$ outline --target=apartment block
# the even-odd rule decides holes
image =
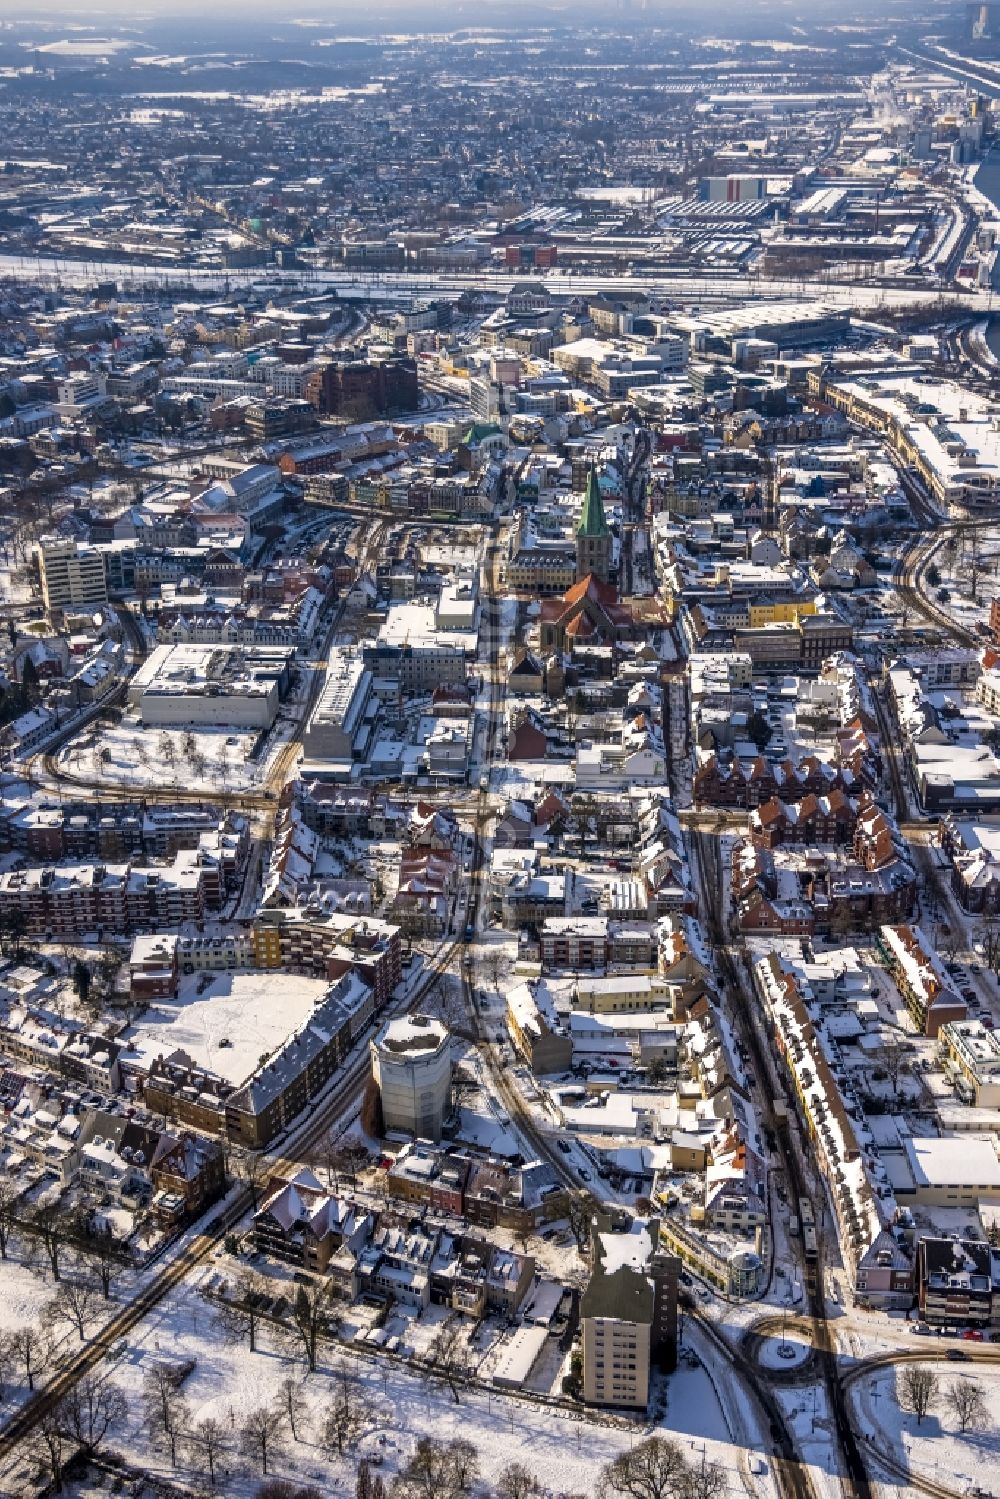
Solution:
[[[46,610],[90,605],[106,601],[108,596],[104,554],[97,548],[77,541],[52,536],[43,538],[38,545],[38,557],[43,596]]]

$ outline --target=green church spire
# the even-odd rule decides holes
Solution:
[[[603,537],[609,534],[601,493],[595,468],[591,466],[577,534],[583,537]]]

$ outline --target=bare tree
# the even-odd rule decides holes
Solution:
[[[54,1281],[60,1281],[61,1253],[67,1234],[68,1218],[65,1211],[58,1202],[48,1201],[37,1206],[30,1219],[30,1227],[38,1243],[42,1246]]]
[[[261,1278],[248,1269],[242,1269],[236,1277],[231,1297],[212,1299],[229,1341],[234,1344],[248,1338],[250,1352],[256,1352],[259,1327],[263,1318],[264,1284]]]
[[[354,1449],[374,1417],[374,1409],[356,1375],[343,1361],[335,1370],[331,1397],[323,1423],[323,1442],[328,1450],[335,1451],[340,1457]]]
[[[884,1035],[875,1055],[876,1062],[885,1071],[894,1099],[898,1099],[901,1074],[905,1070],[907,1046],[897,1034],[890,1032]]]
[[[482,965],[488,977],[490,986],[494,994],[501,994],[501,977],[505,975],[508,967],[508,959],[501,949],[496,946],[491,946],[485,950],[482,959]]]
[[[13,1334],[0,1334],[0,1405],[2,1405],[12,1379],[17,1361],[15,1351],[12,1346],[13,1340]]]
[[[983,931],[984,955],[987,966],[995,973],[1000,969],[1000,928],[994,920],[989,920],[985,925]]]
[[[169,768],[170,773],[168,777],[169,782],[173,780],[177,757],[174,741],[170,733],[165,730],[160,733],[158,744],[158,751],[161,762]]]
[[[307,1412],[307,1405],[301,1380],[290,1374],[282,1382],[280,1389],[281,1401],[293,1441],[299,1441],[299,1431],[303,1426]]]
[[[257,1406],[244,1413],[240,1428],[240,1442],[243,1452],[260,1467],[261,1474],[267,1476],[269,1457],[275,1456],[280,1449],[282,1413],[269,1406]]]
[[[13,1360],[23,1371],[28,1390],[33,1392],[35,1387],[34,1378],[43,1371],[49,1357],[50,1349],[48,1342],[31,1322],[26,1322],[24,1326],[15,1332],[10,1341],[10,1349]]]
[[[99,1450],[110,1430],[127,1416],[127,1404],[122,1393],[107,1375],[92,1372],[85,1375],[41,1416],[35,1428],[37,1453],[51,1480],[51,1491],[62,1492],[65,1463],[68,1457],[80,1453],[90,1458]]]
[[[142,1399],[148,1427],[152,1436],[163,1438],[168,1448],[172,1466],[176,1466],[178,1445],[184,1431],[189,1423],[186,1402],[177,1387],[176,1375],[166,1364],[156,1364],[146,1374],[143,1383]]]
[[[630,1452],[624,1452],[605,1467],[599,1478],[596,1490],[597,1499],[609,1499],[618,1494],[630,1499],[679,1499],[684,1493],[689,1470],[682,1451],[675,1442],[654,1436],[642,1442]]]
[[[431,1368],[445,1380],[456,1405],[460,1403],[459,1386],[467,1379],[469,1371],[467,1342],[462,1318],[455,1313],[443,1323],[428,1352],[428,1362]]]
[[[87,1456],[91,1456],[99,1449],[111,1430],[127,1418],[128,1406],[125,1396],[107,1373],[93,1371],[86,1374],[75,1383],[60,1403],[66,1425],[78,1447]]]
[[[945,1392],[947,1403],[959,1422],[960,1431],[964,1434],[971,1429],[980,1429],[988,1423],[989,1413],[982,1386],[979,1382],[971,1378],[958,1378],[947,1387]]]
[[[75,1247],[85,1256],[95,1273],[104,1299],[109,1299],[112,1285],[132,1263],[129,1253],[109,1232],[85,1230],[79,1233],[75,1240]]]
[[[60,1417],[59,1409],[56,1407],[45,1412],[36,1425],[36,1451],[43,1467],[47,1470],[51,1480],[51,1490],[60,1494],[63,1490],[63,1477],[64,1465],[69,1445],[69,1439]]]
[[[102,948],[96,964],[96,972],[98,995],[101,1000],[110,1001],[115,993],[118,976],[127,957],[128,953],[113,943],[109,943]]]
[[[978,590],[981,568],[978,533],[973,531],[967,535],[967,542],[969,553],[967,567],[967,571],[969,582],[969,595],[973,602],[978,602]]]
[[[459,1499],[473,1487],[479,1472],[478,1453],[471,1443],[461,1438],[445,1444],[429,1437],[423,1437],[418,1440],[414,1451],[393,1490],[402,1499]]]
[[[358,1467],[355,1495],[355,1499],[386,1499],[386,1490],[384,1481],[380,1475],[372,1472],[371,1466],[367,1460],[362,1459]]]
[[[581,1252],[586,1254],[590,1246],[591,1238],[591,1226],[593,1211],[590,1202],[583,1196],[572,1194],[568,1198],[566,1215],[573,1235]]]
[[[97,1288],[88,1278],[76,1281],[60,1281],[59,1288],[55,1296],[45,1309],[46,1320],[53,1325],[66,1321],[74,1327],[81,1341],[85,1338],[87,1325],[96,1315]]]
[[[897,1399],[901,1409],[916,1415],[918,1426],[936,1402],[939,1394],[939,1382],[937,1376],[929,1366],[921,1364],[909,1364],[903,1369],[897,1388]]]
[[[315,1372],[320,1338],[325,1331],[334,1329],[340,1318],[331,1308],[333,1289],[331,1285],[298,1285],[292,1311],[290,1334],[305,1356],[309,1372]]]
[[[531,1499],[539,1493],[539,1485],[533,1474],[521,1463],[514,1461],[507,1465],[501,1472],[496,1481],[495,1488],[498,1499]]]
[[[684,1499],[725,1499],[729,1491],[729,1479],[724,1465],[716,1461],[709,1461],[703,1448],[700,1463],[688,1466],[682,1492]]]
[[[217,1420],[211,1417],[207,1417],[193,1425],[187,1435],[187,1442],[195,1462],[199,1464],[203,1461],[208,1471],[210,1485],[214,1489],[216,1480],[216,1466],[224,1448],[223,1428]]]
[[[230,1158],[233,1174],[246,1185],[250,1193],[252,1206],[255,1212],[258,1206],[261,1188],[266,1180],[267,1170],[266,1162],[259,1151],[240,1149],[233,1152]]]
[[[455,1438],[448,1445],[452,1493],[459,1495],[471,1492],[475,1486],[479,1476],[480,1470],[478,1451],[472,1442],[464,1438]]]
[[[343,1141],[337,1127],[330,1127],[310,1153],[310,1162],[325,1174],[328,1187],[334,1191],[339,1190],[342,1180],[347,1179],[353,1181],[356,1172],[367,1159],[367,1151],[361,1146]]]

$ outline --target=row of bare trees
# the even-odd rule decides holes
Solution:
[[[112,1235],[94,1228],[87,1214],[68,1213],[60,1201],[47,1199],[31,1206],[25,1204],[19,1191],[10,1180],[0,1180],[0,1261],[7,1259],[17,1238],[27,1263],[38,1262],[55,1283],[61,1282],[67,1263],[91,1276],[105,1299],[109,1299],[113,1282],[131,1262],[127,1249]]]
[[[362,1437],[388,1418],[369,1396],[361,1381],[347,1363],[340,1361],[309,1403],[302,1380],[292,1373],[283,1379],[275,1399],[228,1412],[228,1421],[213,1415],[194,1420],[175,1371],[169,1364],[156,1365],[145,1375],[142,1400],[146,1426],[155,1444],[166,1452],[173,1468],[185,1464],[204,1473],[214,1487],[221,1464],[243,1459],[266,1477],[286,1452],[289,1440],[295,1443],[311,1441],[332,1457],[345,1458],[354,1454]]]
[[[703,1455],[697,1463],[689,1462],[681,1448],[673,1441],[654,1435],[612,1461],[601,1471],[594,1491],[598,1499],[724,1499],[728,1492],[728,1477],[724,1467]],[[412,1456],[389,1490],[391,1499],[461,1499],[479,1486],[480,1469],[479,1456],[473,1444],[461,1438],[445,1443],[421,1437]],[[495,1499],[536,1499],[546,1490],[526,1464],[515,1460],[502,1469],[490,1491]],[[374,1499],[365,1479],[359,1471],[358,1499]],[[565,1493],[558,1499],[581,1499]]]
[[[322,1338],[336,1336],[341,1320],[341,1311],[334,1289],[329,1282],[299,1285],[287,1314],[279,1318],[274,1317],[268,1283],[263,1277],[247,1268],[240,1271],[233,1284],[231,1294],[223,1298],[210,1297],[230,1342],[247,1344],[251,1352],[259,1352],[264,1331],[268,1329],[278,1345],[297,1353],[303,1359],[309,1373],[316,1371]],[[456,1405],[461,1403],[461,1389],[472,1373],[462,1319],[456,1314],[443,1321],[428,1351],[426,1366],[428,1374],[446,1384]]]
[[[544,1492],[554,1499],[583,1499],[583,1496],[564,1493],[551,1495],[525,1465],[515,1460],[506,1466],[490,1488],[482,1485],[479,1452],[468,1439],[458,1438],[447,1442],[425,1437],[418,1439],[413,1453],[400,1473],[388,1485],[363,1457],[358,1465],[354,1499],[463,1499],[474,1492],[484,1499],[539,1499]],[[323,1499],[319,1489],[284,1478],[269,1478],[257,1488],[255,1499]]]
[[[61,1345],[68,1338],[84,1342],[91,1328],[100,1321],[103,1300],[98,1282],[88,1277],[61,1280],[53,1297],[40,1308],[37,1316],[19,1328],[0,1335],[0,1406],[18,1387],[34,1392],[38,1379],[51,1367]]]
[[[989,1422],[989,1408],[982,1385],[972,1377],[961,1376],[944,1386],[931,1366],[921,1364],[906,1364],[898,1379],[896,1394],[901,1409],[916,1416],[918,1426],[932,1410],[943,1404],[956,1420],[961,1433],[983,1429]]]

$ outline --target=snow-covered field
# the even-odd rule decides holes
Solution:
[[[225,726],[176,729],[146,729],[136,720],[126,719],[117,727],[92,731],[71,742],[59,757],[60,768],[70,776],[107,781],[109,786],[170,788],[210,792],[249,789],[257,783],[265,762],[247,762],[256,742],[256,734]]]
[[[899,1407],[898,1388],[903,1367],[879,1371],[860,1383],[852,1392],[854,1407],[862,1417],[863,1429],[871,1434],[875,1447],[917,1475],[959,1492],[968,1492],[977,1486],[994,1490],[1000,1466],[1000,1374],[984,1367],[946,1362],[940,1354],[934,1359],[932,1350],[927,1358],[940,1386],[936,1398],[922,1422]],[[947,1391],[957,1381],[974,1381],[981,1389],[987,1410],[981,1428],[961,1433],[959,1420],[950,1406]]]
[[[727,1467],[733,1497],[745,1492],[738,1464],[742,1449],[732,1440],[712,1381],[703,1368],[682,1365],[667,1383],[667,1414],[660,1427],[595,1415],[585,1415],[486,1390],[461,1390],[457,1405],[446,1385],[430,1382],[396,1361],[362,1356],[330,1344],[323,1347],[317,1372],[304,1378],[304,1362],[278,1345],[269,1329],[258,1352],[227,1343],[217,1315],[191,1282],[161,1303],[117,1362],[113,1376],[128,1398],[129,1416],[112,1445],[145,1470],[170,1475],[169,1455],[151,1445],[142,1415],[142,1377],[159,1360],[197,1362],[182,1387],[191,1425],[213,1416],[222,1427],[225,1449],[220,1462],[220,1493],[249,1497],[260,1480],[259,1468],[239,1453],[238,1431],[246,1412],[264,1406],[278,1410],[283,1380],[292,1374],[301,1379],[305,1413],[297,1441],[275,1415],[271,1467],[276,1475],[313,1483],[325,1495],[352,1493],[358,1457],[377,1457],[387,1480],[405,1462],[419,1436],[430,1435],[440,1442],[465,1437],[477,1447],[483,1479],[491,1480],[512,1460],[524,1462],[546,1491],[591,1494],[602,1466],[655,1429],[677,1440],[692,1461],[700,1461],[702,1449]],[[341,1458],[320,1446],[317,1434],[333,1392],[331,1373],[346,1363],[377,1414],[355,1450]],[[190,1480],[198,1451],[182,1452],[177,1477]],[[773,1492],[768,1478],[756,1478],[753,1493],[765,1499]],[[227,1269],[224,1254],[214,1269]]]
[[[0,1333],[16,1332],[28,1324],[38,1325],[42,1309],[52,1297],[53,1283],[32,1267],[14,1258],[14,1250],[8,1250],[9,1257],[0,1265]]]

